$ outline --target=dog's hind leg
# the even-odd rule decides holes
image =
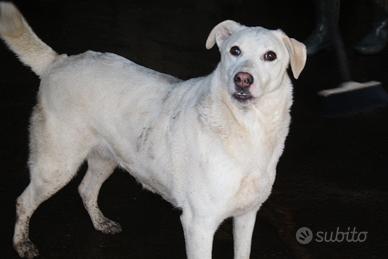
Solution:
[[[121,232],[121,226],[117,223],[105,217],[99,208],[98,203],[98,195],[101,187],[105,180],[113,173],[115,168],[118,165],[113,161],[103,157],[96,151],[92,151],[87,158],[88,165],[88,169],[86,174],[83,179],[79,187],[79,193],[82,198],[84,205],[90,216],[93,224],[96,230],[100,231],[107,234],[115,234]]]
[[[75,130],[69,127],[69,125],[55,118],[50,118],[43,116],[42,112],[35,108],[31,121],[30,136],[30,156],[29,160],[30,178],[30,183],[21,195],[17,198],[16,209],[17,215],[13,240],[14,246],[20,257],[32,258],[38,255],[38,251],[29,238],[29,222],[33,213],[43,201],[47,200],[69,182],[76,173],[78,168],[86,157],[93,144],[93,135],[88,135],[87,130]]]

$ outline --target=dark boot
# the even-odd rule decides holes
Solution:
[[[332,22],[334,19],[336,27],[338,24],[339,16],[340,0],[314,0],[314,3],[316,11],[316,26],[313,32],[307,39],[305,43],[307,47],[307,55],[313,55],[324,49],[328,47],[332,44],[331,39],[331,30]]]
[[[373,0],[372,7],[373,14],[376,18],[371,31],[359,42],[354,46],[355,50],[362,54],[375,54],[381,51],[386,45],[388,41],[388,0]]]
[[[355,50],[362,54],[375,54],[383,50],[386,45],[387,45],[388,41],[388,17],[383,17],[385,18],[381,18],[378,22],[376,22],[372,29],[360,42],[355,45]]]

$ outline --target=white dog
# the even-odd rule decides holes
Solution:
[[[261,27],[247,27],[230,20],[218,24],[211,32],[206,43],[207,50],[217,44],[221,54],[221,61],[210,75],[185,81],[145,68],[114,54],[89,51],[76,56],[59,55],[37,37],[14,5],[2,2],[0,6],[0,36],[24,64],[28,65],[41,79],[38,100],[31,117],[29,166],[31,182],[17,200],[17,218],[13,241],[19,256],[31,258],[39,254],[29,238],[29,219],[38,206],[68,183],[76,173],[79,166],[86,159],[88,163],[88,170],[79,188],[79,193],[96,229],[105,233],[116,233],[122,230],[120,225],[105,217],[98,207],[97,198],[100,187],[113,172],[116,166],[126,169],[147,189],[157,193],[182,211],[181,219],[185,237],[187,257],[191,259],[210,259],[212,254],[213,234],[225,218],[234,218],[235,258],[249,259],[251,240],[257,210],[269,196],[274,181],[277,162],[282,152],[290,121],[289,109],[292,103],[292,86],[286,70],[290,62],[293,75],[297,78],[305,65],[306,53],[304,44],[286,36],[281,30],[268,30]]]

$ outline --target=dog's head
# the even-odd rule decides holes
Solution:
[[[285,33],[280,30],[270,30],[260,27],[247,27],[231,20],[227,20],[216,25],[210,33],[206,43],[206,48],[209,49],[217,44],[221,54],[220,68],[222,71],[222,79],[232,97],[240,103],[247,103],[259,97],[264,93],[272,91],[281,86],[289,64],[291,65],[291,69],[294,77],[298,78],[306,63],[306,50],[305,45],[294,39],[288,37]]]

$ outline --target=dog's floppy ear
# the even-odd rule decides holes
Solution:
[[[217,43],[218,46],[220,46],[224,40],[230,36],[230,35],[238,30],[242,27],[242,25],[234,21],[230,20],[226,20],[218,24],[213,28],[208,37],[206,43],[206,49],[210,49]]]
[[[279,30],[280,36],[288,51],[290,58],[290,63],[292,72],[295,79],[297,79],[302,71],[306,63],[307,56],[306,52],[306,48],[304,44],[292,38],[289,38],[283,31]]]

